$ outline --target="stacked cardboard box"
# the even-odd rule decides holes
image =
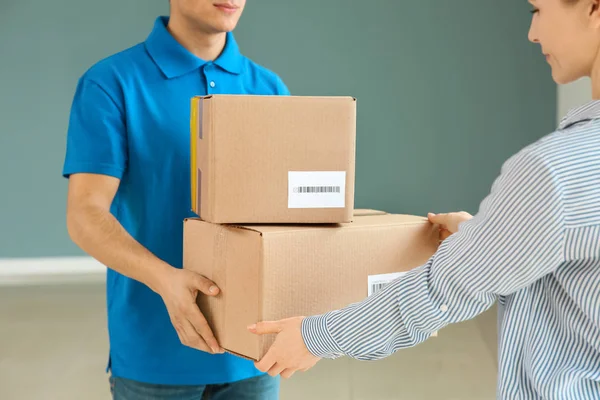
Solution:
[[[204,97],[197,97],[192,100],[191,133],[191,180],[192,208],[203,220],[216,223],[330,223],[351,222],[354,205],[354,186],[356,127],[356,100],[350,97],[321,97],[213,95]]]
[[[191,123],[192,149],[192,207],[200,217],[186,220],[184,224],[184,267],[208,277],[220,287],[221,293],[215,297],[199,296],[199,304],[222,347],[232,353],[255,360],[261,359],[272,343],[273,337],[251,335],[245,326],[264,320],[276,320],[293,316],[318,314],[362,300],[402,273],[425,263],[437,250],[439,233],[425,218],[405,215],[394,215],[372,210],[354,210],[354,161],[356,130],[356,103],[353,98],[339,97],[211,96],[193,99]]]

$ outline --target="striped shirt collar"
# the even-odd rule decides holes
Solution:
[[[593,100],[581,106],[571,109],[567,114],[561,121],[559,125],[559,130],[562,130],[580,122],[593,120],[594,119],[600,119],[600,100]]]

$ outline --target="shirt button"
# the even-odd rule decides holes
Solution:
[[[443,312],[447,312],[448,310],[447,304],[446,306],[445,304],[440,306],[440,310]]]
[[[210,82],[210,87],[213,88],[216,86],[216,83],[213,81]]]

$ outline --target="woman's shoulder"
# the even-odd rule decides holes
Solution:
[[[545,136],[525,147],[508,159],[502,167],[502,174],[515,174],[526,173],[524,166],[536,166],[537,170],[553,177],[555,182],[565,184],[577,179],[583,174],[596,174],[600,179],[600,167],[597,161],[600,157],[600,120],[591,120],[564,130],[558,130]]]
[[[567,129],[559,129],[545,136],[523,149],[527,153],[545,160],[550,163],[582,163],[586,162],[586,158],[593,155],[600,156],[600,119],[594,119],[576,124]]]

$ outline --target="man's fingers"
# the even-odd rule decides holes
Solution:
[[[202,314],[199,309],[195,304],[191,304],[189,309],[186,314],[186,316],[193,327],[197,335],[201,336],[201,337],[206,344],[211,349],[213,353],[221,353],[223,352],[218,342],[214,336],[212,331],[205,318]]]
[[[175,325],[181,341],[183,345],[190,347],[203,351],[210,353],[212,352],[210,348],[194,328],[189,321],[182,320]]]
[[[181,343],[185,345],[188,342],[187,337],[181,326],[181,324],[173,322],[172,322],[177,334],[179,339]]]
[[[287,379],[288,379],[296,372],[294,371],[289,369],[285,369],[281,374],[282,378]]]
[[[260,322],[256,324],[252,325],[247,328],[250,332],[261,335],[268,334],[277,334],[281,332],[282,328],[280,321],[266,321],[264,322]]]
[[[193,284],[195,288],[206,295],[210,296],[214,296],[218,294],[220,290],[215,283],[203,276],[195,273],[195,279],[193,280]]]

